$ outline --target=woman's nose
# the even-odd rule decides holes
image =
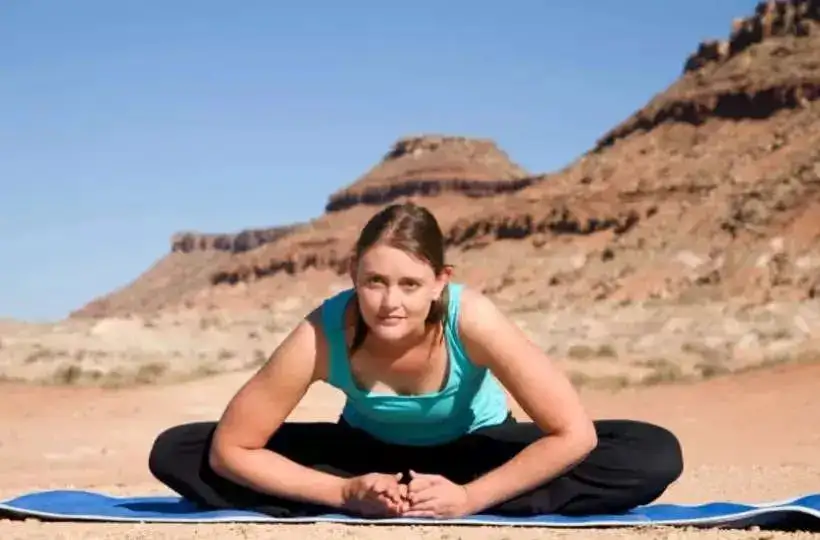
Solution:
[[[382,299],[384,307],[394,308],[399,306],[401,302],[401,294],[398,288],[392,287],[388,287]]]

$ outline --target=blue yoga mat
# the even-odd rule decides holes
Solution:
[[[746,504],[719,501],[696,505],[666,504],[658,503],[637,508],[625,514],[576,517],[556,515],[543,515],[527,517],[511,517],[481,514],[458,519],[439,520],[413,518],[366,519],[340,514],[324,514],[308,517],[277,518],[250,511],[204,509],[176,496],[116,497],[88,491],[70,490],[55,490],[29,493],[0,502],[0,514],[5,513],[13,517],[64,521],[214,523],[218,522],[293,523],[332,522],[354,524],[381,524],[486,525],[548,527],[591,527],[656,525],[742,528],[757,525],[762,528],[798,519],[803,529],[820,529],[820,493],[782,501],[757,504]]]

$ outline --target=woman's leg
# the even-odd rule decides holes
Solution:
[[[327,508],[259,493],[216,474],[209,465],[208,455],[216,422],[202,422],[179,425],[168,429],[157,437],[149,455],[149,469],[158,480],[185,498],[207,507],[252,509],[279,517],[303,515],[329,510]],[[326,472],[346,477],[372,472],[393,472],[383,458],[395,454],[387,451],[384,445],[344,423],[284,423],[266,446],[299,463]]]
[[[599,445],[580,464],[544,485],[496,506],[488,511],[505,514],[528,515],[551,513],[580,514],[618,513],[655,500],[681,475],[683,466],[681,448],[676,437],[666,429],[649,423],[627,420],[600,420],[595,422]],[[449,454],[450,460],[439,473],[459,482],[467,482],[501,465],[543,434],[534,423],[509,422],[498,426],[484,429],[461,439],[442,452],[442,456]]]

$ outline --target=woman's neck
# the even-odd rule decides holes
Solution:
[[[372,355],[384,358],[400,358],[409,352],[418,348],[429,346],[439,333],[437,329],[439,325],[427,324],[398,341],[387,341],[379,339],[376,335],[369,333],[365,339],[364,346],[368,351]]]

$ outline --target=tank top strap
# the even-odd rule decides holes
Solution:
[[[447,311],[448,323],[453,329],[457,328],[458,318],[460,312],[461,294],[463,289],[463,285],[459,283],[448,283],[448,302]]]
[[[328,344],[328,383],[333,386],[343,391],[347,391],[352,383],[352,378],[347,359],[347,349],[346,336],[344,324],[345,320],[345,311],[354,294],[354,289],[346,289],[326,299],[323,303],[321,311],[321,322],[324,334]]]
[[[450,283],[448,286],[448,304],[447,309],[446,338],[451,351],[455,353],[457,362],[462,363],[467,359],[466,352],[462,344],[459,333],[459,320],[461,304],[461,298],[464,285],[459,283]]]

